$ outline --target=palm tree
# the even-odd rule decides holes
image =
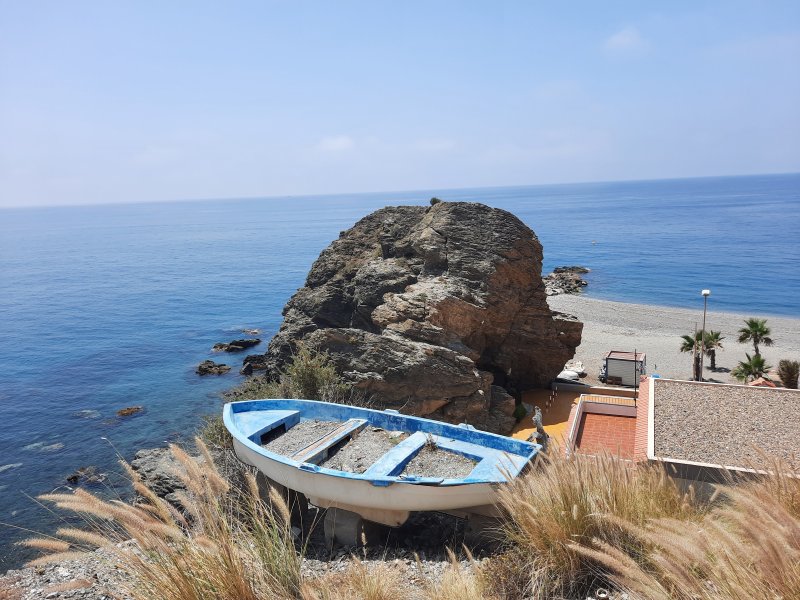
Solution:
[[[764,358],[757,354],[752,356],[746,353],[747,360],[739,362],[736,368],[732,370],[731,375],[740,381],[746,383],[750,381],[764,376],[772,367],[766,364]]]
[[[769,346],[773,346],[773,340],[769,337],[771,332],[770,328],[766,324],[766,319],[751,318],[745,320],[745,326],[738,331],[739,335],[738,339],[739,343],[752,342],[754,347],[755,355],[760,357],[759,344]]]
[[[700,367],[700,356],[698,351],[700,347],[700,341],[702,334],[700,331],[696,331],[694,337],[691,335],[682,335],[681,338],[683,341],[680,347],[680,352],[691,352],[693,357],[693,380],[697,381],[701,378]]]
[[[680,352],[694,352],[699,348],[700,344],[700,340],[702,333],[699,331],[697,331],[694,337],[691,335],[682,335],[681,338],[683,341],[680,348]]]
[[[710,366],[711,370],[716,370],[716,350],[723,350],[722,341],[725,339],[720,332],[711,330],[712,331],[707,332],[704,341],[705,353],[710,359]]]
[[[705,334],[705,341],[701,348],[710,359],[710,369],[716,369],[716,349],[724,349],[721,342],[725,339],[720,332],[711,330]],[[693,338],[690,334],[681,336],[682,342],[680,349],[681,352],[695,352],[701,349],[700,341],[702,336],[702,332],[698,331]],[[699,369],[698,365],[695,370]]]

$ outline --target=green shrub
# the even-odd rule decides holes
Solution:
[[[315,400],[358,406],[370,406],[372,402],[370,396],[342,380],[328,354],[311,349],[300,343],[291,363],[284,370],[276,382],[265,377],[252,377],[224,394],[225,399],[229,401],[260,399],[293,398]]]

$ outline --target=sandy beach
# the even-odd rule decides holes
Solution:
[[[609,350],[639,351],[647,354],[647,373],[657,373],[663,377],[686,379],[691,378],[691,354],[679,352],[682,334],[691,334],[702,325],[703,311],[657,306],[624,303],[595,299],[581,295],[560,295],[547,298],[552,310],[576,315],[584,324],[582,343],[577,349],[575,358],[582,361],[588,373],[588,381],[596,381],[603,357]],[[738,331],[743,325],[743,319],[753,317],[766,318],[775,345],[768,347],[761,346],[761,352],[768,364],[776,368],[780,359],[800,360],[800,319],[750,314],[722,313],[713,310],[713,304],[709,303],[710,307],[706,320],[706,330],[719,330],[723,337],[723,349],[716,352],[717,371],[710,371],[708,356],[705,360],[704,378],[709,381],[736,383],[729,373],[745,356],[745,352],[753,354],[753,344],[738,343]]]

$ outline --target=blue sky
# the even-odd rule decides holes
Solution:
[[[26,2],[0,0],[0,206],[52,205],[486,186],[800,171],[800,2],[420,2],[147,2]]]

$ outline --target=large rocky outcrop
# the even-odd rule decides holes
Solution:
[[[365,217],[325,249],[314,264],[304,285],[283,308],[284,321],[259,366],[266,367],[267,376],[276,376],[289,360],[298,341],[329,354],[345,378],[373,395],[382,406],[456,422],[464,421],[495,431],[508,431],[513,424],[514,395],[522,389],[546,385],[562,368],[580,342],[582,326],[575,318],[549,311],[541,276],[542,248],[533,232],[512,214],[480,204],[459,202],[420,206],[387,207]]]

